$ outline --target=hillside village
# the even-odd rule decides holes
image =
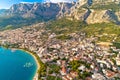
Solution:
[[[7,18],[2,17],[0,21],[0,45],[7,48],[11,48],[22,49],[30,52],[36,55],[38,60],[39,60],[40,68],[38,71],[38,76],[37,80],[120,80],[120,26],[119,28],[120,20],[120,0],[78,0],[78,2],[66,3],[45,3],[21,4],[23,3],[13,5],[11,8],[6,11]],[[26,26],[29,24],[31,26]],[[17,13],[17,18],[16,16]]]
[[[58,80],[103,80],[108,80],[115,79],[119,80],[120,78],[120,50],[113,46],[108,46],[113,44],[111,43],[100,43],[96,44],[95,41],[97,41],[97,37],[92,37],[88,38],[86,37],[86,33],[81,32],[77,33],[72,33],[68,35],[70,37],[63,40],[63,39],[58,38],[59,35],[54,34],[56,33],[52,33],[49,31],[45,30],[44,25],[44,23],[40,23],[29,27],[20,28],[12,30],[7,30],[0,32],[0,43],[5,46],[18,48],[27,49],[31,51],[36,53],[39,57],[43,64],[47,64],[48,66],[46,67],[45,74],[40,74],[39,77],[44,80],[48,80],[50,79],[46,79],[51,76],[56,78]]]

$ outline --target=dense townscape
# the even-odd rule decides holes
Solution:
[[[40,65],[40,71],[39,78],[38,80],[63,80],[119,80],[120,78],[120,49],[118,49],[118,46],[112,46],[113,43],[102,42],[98,43],[95,41],[97,41],[97,37],[91,37],[87,38],[86,35],[86,33],[82,32],[72,33],[68,35],[64,36],[62,34],[58,35],[49,31],[50,30],[45,30],[44,25],[44,23],[40,23],[29,27],[17,28],[19,29],[1,31],[0,34],[0,44],[7,47],[12,47],[26,49],[35,53],[38,55],[43,65],[44,66]]]
[[[41,0],[44,1],[40,3],[32,1],[33,3],[22,2],[17,4],[13,4],[9,9],[0,9],[0,47],[9,48],[14,50],[18,49],[26,51],[32,55],[36,61],[38,67],[37,72],[35,75],[34,80],[120,80],[120,0],[60,0],[56,0],[59,2],[54,2],[54,0]],[[25,65],[29,66],[29,62]]]

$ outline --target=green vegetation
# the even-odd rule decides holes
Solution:
[[[91,72],[83,71],[83,73],[79,73],[79,78],[83,80],[85,80],[85,78],[92,75],[92,73]]]
[[[115,66],[116,64],[116,60],[115,59],[111,59],[111,60],[114,64]]]
[[[99,41],[106,42],[112,42],[110,41],[114,40],[114,36],[108,35],[104,35],[100,37],[99,36]]]
[[[120,33],[119,30],[120,30],[119,26],[112,23],[97,23],[93,24],[90,24],[84,28],[82,30],[86,32],[87,34],[87,35],[91,36],[95,35],[99,35],[104,33],[109,34],[119,34]]]
[[[38,70],[38,74],[40,74],[38,76],[38,80],[41,80],[41,76],[42,77],[46,76],[46,73],[47,65],[42,62],[39,57],[36,53],[25,48],[23,49],[21,49],[29,52],[31,53],[31,54],[35,56],[38,62],[38,63],[40,66]]]
[[[57,34],[58,36],[55,38],[63,40],[70,39],[73,37],[69,36],[70,33],[79,32],[83,32],[87,33],[87,37],[94,36],[100,37],[99,38],[98,42],[99,41],[108,42],[112,42],[114,40],[116,42],[120,42],[120,29],[119,25],[117,25],[113,23],[101,23],[89,24],[89,25],[84,22],[81,22],[76,20],[72,21],[64,18],[63,19],[55,20],[57,21],[52,21],[48,24],[47,25],[47,30],[51,30],[51,32],[53,32]]]
[[[83,71],[82,72],[77,68],[80,67],[82,65],[83,65],[87,68],[90,69],[90,63],[87,63],[83,61],[78,60],[80,61],[76,60],[73,60],[75,61],[71,61],[70,64],[71,67],[73,71],[77,71],[79,75],[78,78],[81,79],[85,80],[86,77],[91,76],[92,73],[91,72]]]
[[[49,76],[48,75],[47,80],[63,80],[59,77],[53,76]]]
[[[47,67],[46,64],[45,64],[41,61],[39,57],[35,52],[31,51],[28,49],[24,48],[23,50],[23,47],[22,50],[27,51],[31,54],[35,56],[37,60],[39,65],[40,65],[40,66],[39,70],[38,68],[39,80],[41,80],[41,76],[42,77],[46,76],[46,71]],[[0,44],[0,46],[2,46],[6,48],[16,48],[21,49],[21,48],[19,48],[18,44],[8,44],[8,43],[4,45]],[[56,70],[54,69],[57,73],[58,69],[57,66],[53,68],[56,68]],[[57,79],[59,80],[59,78]]]
[[[57,36],[56,38],[62,40],[68,40],[72,38],[71,36],[67,35],[59,35],[61,36]]]
[[[41,77],[46,75],[46,65],[41,61],[39,61],[40,67],[39,71],[38,69],[39,77],[40,79]]]
[[[78,71],[78,67],[82,64],[79,63],[79,61],[71,61],[70,63],[72,70],[77,71]]]
[[[120,43],[118,42],[113,42],[113,46],[114,46],[118,49],[120,49]]]
[[[50,64],[48,65],[50,69],[49,73],[51,74],[54,73],[59,73],[60,68],[61,67],[55,64]]]
[[[78,71],[78,66],[79,68],[82,64],[83,65],[87,68],[89,69],[90,68],[90,64],[80,60],[78,61],[79,60],[74,60],[70,62],[70,65],[73,71]]]
[[[42,62],[39,57],[36,53],[27,49],[23,49],[23,50],[28,51],[33,55],[35,56],[40,66],[38,70],[38,75],[39,73],[38,79],[41,80],[41,76],[42,77],[46,76],[46,73],[47,65]]]
[[[118,11],[120,8],[120,4],[110,3],[106,3],[108,4],[95,4],[90,7],[91,9],[100,10],[105,10],[112,9],[114,11]]]
[[[88,37],[92,36],[96,36],[100,38],[99,39],[98,41],[111,42],[114,40],[115,41],[119,42],[120,41],[119,37],[120,38],[119,34],[120,36],[120,29],[119,25],[115,25],[114,23],[97,23],[95,24],[91,24],[83,28],[82,29],[83,32],[86,32]]]
[[[114,77],[115,80],[120,80],[120,77]]]
[[[109,52],[112,53],[116,54],[116,55],[120,53],[117,51],[115,51],[112,49],[111,48]]]
[[[1,46],[4,46],[2,47],[9,48],[19,48],[19,44],[13,44],[7,43]]]
[[[58,20],[52,21],[47,25],[47,30],[51,30],[51,31],[56,33],[57,34],[64,34],[65,35],[73,32],[79,31],[82,27],[86,26],[86,23],[84,22],[78,21],[76,20],[72,21],[65,18],[63,18]],[[65,37],[66,36],[64,36],[64,37]]]
[[[8,29],[9,28],[13,28],[11,29],[16,28],[17,28],[30,25],[36,23],[40,22],[43,20],[40,18],[35,19],[37,18],[25,18],[18,16],[0,16],[0,30]]]
[[[14,28],[12,25],[8,25],[3,29],[6,30],[10,30]]]

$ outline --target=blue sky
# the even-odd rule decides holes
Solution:
[[[72,1],[76,1],[74,0],[0,0],[0,9],[7,9],[11,7],[9,6],[12,6],[14,4],[24,2],[41,2],[45,1],[58,2],[63,2],[61,1],[65,2]]]
[[[41,2],[43,0],[0,0],[0,9],[5,8],[9,8],[11,5],[22,2]]]

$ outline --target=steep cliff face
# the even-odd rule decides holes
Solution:
[[[68,19],[73,20],[74,19],[84,21],[88,18],[91,12],[90,10],[83,8],[81,9],[76,10],[72,11],[69,15],[66,15]]]
[[[65,15],[69,18],[68,19],[74,20],[73,19],[85,21],[89,24],[98,23],[109,22],[113,22],[118,24],[120,20],[120,16],[118,10],[120,10],[120,5],[118,4],[120,1],[120,0],[79,0],[76,4],[76,5],[71,8],[71,10],[70,14]]]
[[[91,24],[96,23],[109,22],[111,21],[112,22],[118,23],[118,21],[117,17],[113,11],[109,10],[91,10],[91,14],[89,16],[86,20],[87,23]]]
[[[30,18],[28,17],[35,18],[39,17],[48,19],[55,18],[62,15],[63,14],[71,8],[74,4],[75,3],[71,4],[73,3],[36,3],[32,4],[26,3],[27,4],[19,3],[21,4],[16,4],[11,7],[8,12],[8,15],[19,15],[25,18]]]
[[[120,21],[120,11],[115,12],[116,15],[119,21]]]
[[[97,4],[95,3],[99,4],[97,3],[102,4],[106,4],[112,2],[117,3],[115,4],[119,4],[120,0],[93,0],[93,4]]]
[[[67,19],[74,20],[74,19],[78,20],[85,21],[90,24],[93,23],[91,24],[96,23],[109,22],[113,21],[111,22],[119,23],[120,21],[120,16],[119,12],[120,8],[120,0],[78,0],[77,2],[67,3],[62,2],[56,3],[47,2],[45,3],[32,3],[34,4],[26,3],[14,4],[9,10],[8,9],[6,13],[7,15],[18,16],[24,18],[37,19],[37,21],[40,19],[44,20],[48,20],[61,18],[66,17]]]

